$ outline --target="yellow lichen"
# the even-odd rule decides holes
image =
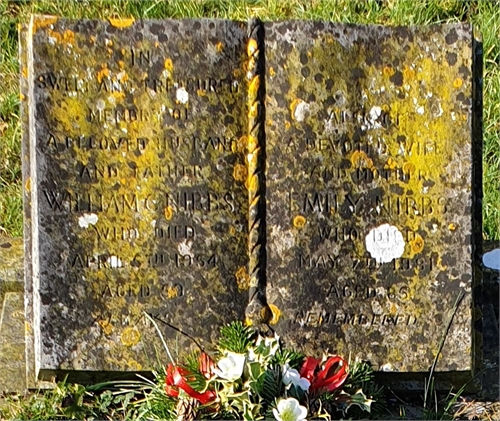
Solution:
[[[244,324],[246,325],[244,326],[252,326],[253,324],[252,320],[249,318],[245,318]]]
[[[254,151],[258,146],[258,140],[256,137],[249,135],[250,136],[245,136],[241,138],[239,139],[241,139],[245,138],[247,142],[246,142],[245,146],[246,146],[248,151]]]
[[[295,112],[298,105],[303,102],[303,100],[298,98],[294,100],[293,100],[290,105],[291,117],[294,121],[295,119]]]
[[[389,77],[393,76],[395,73],[395,71],[393,67],[389,66],[385,66],[383,69],[383,72],[384,76]]]
[[[25,191],[29,193],[31,192],[31,177],[30,177],[26,180],[25,185]]]
[[[123,345],[127,346],[131,346],[136,345],[139,341],[141,336],[137,329],[134,327],[128,327],[123,330],[123,331],[121,335],[121,341]]]
[[[233,173],[233,177],[236,181],[240,181],[243,182],[246,180],[247,176],[247,169],[245,165],[237,164],[234,166]]]
[[[105,64],[102,64],[102,69],[97,72],[96,77],[98,82],[101,83],[103,78],[109,76],[109,71],[107,63],[103,63]]]
[[[273,325],[278,323],[279,319],[281,315],[281,312],[277,306],[273,304],[268,304],[268,307],[271,313],[271,316],[269,320],[268,319],[268,323]]]
[[[298,215],[294,218],[293,223],[293,224],[295,227],[300,229],[304,227],[306,223],[306,219],[305,217],[301,215]]]
[[[260,86],[260,78],[257,76],[253,78],[248,88],[248,95],[251,99],[252,98],[256,97]]]
[[[247,44],[247,55],[250,56],[251,56],[257,51],[258,47],[257,41],[254,39],[250,39]]]
[[[406,162],[403,166],[402,168],[404,173],[407,174],[413,175],[415,171],[415,165],[409,162]]]
[[[248,176],[246,184],[247,189],[251,192],[256,192],[258,188],[258,176],[254,175],[255,176]]]
[[[456,226],[455,223],[451,223],[448,225],[448,229],[451,231],[455,231],[456,230]]]
[[[258,103],[256,102],[250,105],[248,113],[248,117],[251,119],[255,119],[258,115]]]
[[[164,215],[166,219],[168,221],[172,219],[173,215],[173,208],[170,206],[168,206],[164,208]]]
[[[112,333],[113,329],[113,325],[107,320],[99,320],[98,323],[101,327],[103,331],[106,335],[110,335]]]
[[[133,359],[129,359],[127,362],[127,366],[133,371],[139,371],[142,369],[142,365],[140,363]]]
[[[460,78],[456,78],[453,82],[453,86],[458,89],[459,88],[463,85],[463,80]]]
[[[166,58],[164,62],[164,68],[170,72],[174,71],[173,70],[173,63],[171,59],[170,58]]]
[[[362,151],[357,150],[352,153],[351,158],[351,162],[354,168],[373,168],[373,163],[372,159],[368,157],[366,153]]]
[[[56,31],[53,31],[49,29],[47,32],[48,36],[53,38],[55,39],[57,43],[70,44],[74,44],[75,39],[74,32],[68,29],[63,32],[62,34]]]
[[[417,234],[414,239],[410,241],[410,244],[412,252],[416,254],[422,252],[422,251],[424,247],[424,242],[423,238],[419,235]]]
[[[219,41],[216,45],[216,49],[219,53],[223,51],[224,47],[224,44],[223,43]]]
[[[129,27],[134,24],[135,20],[132,16],[131,18],[110,18],[109,21],[112,26],[119,28],[124,28]]]
[[[170,299],[178,297],[179,293],[178,289],[174,286],[168,286],[167,289],[167,298]]]
[[[58,18],[59,17],[51,16],[33,16],[32,25],[33,29],[33,33],[35,33],[40,29],[51,25],[57,22]]]
[[[242,290],[246,290],[249,288],[250,284],[250,277],[248,274],[245,266],[242,266],[236,271],[235,276],[238,289]]]
[[[271,77],[275,76],[276,73],[275,72],[274,68],[272,67],[269,68],[269,73]]]
[[[385,165],[384,166],[385,169],[391,169],[391,170],[396,168],[397,166],[397,162],[391,157],[389,157]]]
[[[234,142],[232,142],[231,147],[231,151],[234,153],[239,153],[243,152],[247,150],[248,138],[246,135],[243,135]]]
[[[404,81],[408,83],[408,82],[412,81],[415,77],[415,72],[410,66],[406,65],[404,67],[403,73]]]

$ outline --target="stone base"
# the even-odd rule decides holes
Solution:
[[[0,373],[0,392],[18,392],[26,390],[25,333],[24,299],[23,258],[23,246],[22,239],[0,239]]]

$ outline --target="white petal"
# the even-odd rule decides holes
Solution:
[[[296,416],[297,420],[298,421],[303,420],[305,419],[307,415],[307,411],[306,407],[302,406],[299,405],[294,411],[294,415]]]
[[[281,421],[282,421],[281,417],[277,409],[273,409],[273,414],[276,420]]]
[[[288,399],[283,399],[279,401],[277,407],[278,412],[280,413],[284,411],[288,408]]]
[[[310,386],[310,381],[305,378],[300,378],[296,385],[298,386],[305,391],[308,391]]]

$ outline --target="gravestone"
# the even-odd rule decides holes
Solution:
[[[327,351],[370,360],[378,370],[402,373],[427,372],[438,352],[449,321],[448,337],[437,365],[439,371],[471,372],[476,353],[473,290],[479,279],[474,255],[480,252],[480,116],[478,109],[476,51],[471,28],[463,24],[409,28],[343,25],[317,22],[246,23],[218,20],[142,20],[78,21],[34,15],[21,40],[26,221],[27,316],[31,333],[27,352],[35,358],[31,374],[45,378],[56,372],[145,371],[167,361],[158,329],[171,350],[182,351],[197,343],[209,348],[222,325],[236,319],[269,324],[288,345],[316,357]]]
[[[479,117],[473,95],[476,87],[473,38],[470,25],[454,25],[402,28],[348,26],[325,23],[266,23],[266,84],[268,99],[266,106],[266,160],[281,164],[269,166],[266,175],[268,280],[267,299],[286,314],[276,328],[284,340],[311,353],[318,349],[370,360],[380,370],[399,372],[426,372],[432,364],[457,301],[463,294],[437,365],[437,371],[467,371],[473,367],[474,338],[472,288],[479,282],[477,253],[480,246],[481,214],[478,204],[481,190]]]
[[[31,291],[29,315],[32,321],[35,372],[49,377],[55,370],[110,371],[142,371],[164,363],[168,360],[158,333],[144,312],[156,317],[171,350],[186,349],[194,339],[206,346],[218,336],[218,327],[230,320],[243,319],[248,295],[246,282],[247,246],[245,167],[246,100],[245,82],[242,64],[246,57],[246,25],[236,22],[203,20],[195,21],[78,21],[34,16],[28,29],[26,61],[21,65],[28,84],[25,106],[29,126],[24,136],[29,160],[25,182],[26,199],[30,202],[28,236],[33,246],[25,256],[32,276],[26,280]],[[183,331],[184,335],[165,324]]]

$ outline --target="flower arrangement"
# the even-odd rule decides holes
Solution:
[[[306,357],[292,350],[285,349],[277,336],[263,337],[250,327],[238,322],[234,322],[222,329],[217,351],[212,357],[203,351],[191,353],[181,362],[170,362],[158,380],[164,384],[163,399],[168,405],[168,417],[179,420],[206,419],[243,419],[247,420],[274,419],[281,421],[299,421],[318,418],[333,419],[350,415],[354,406],[359,411],[371,412],[372,404],[381,393],[381,389],[374,387],[371,368],[368,364],[356,362],[351,365],[341,356],[325,356],[321,359]],[[371,390],[367,397],[363,391],[364,386]]]

